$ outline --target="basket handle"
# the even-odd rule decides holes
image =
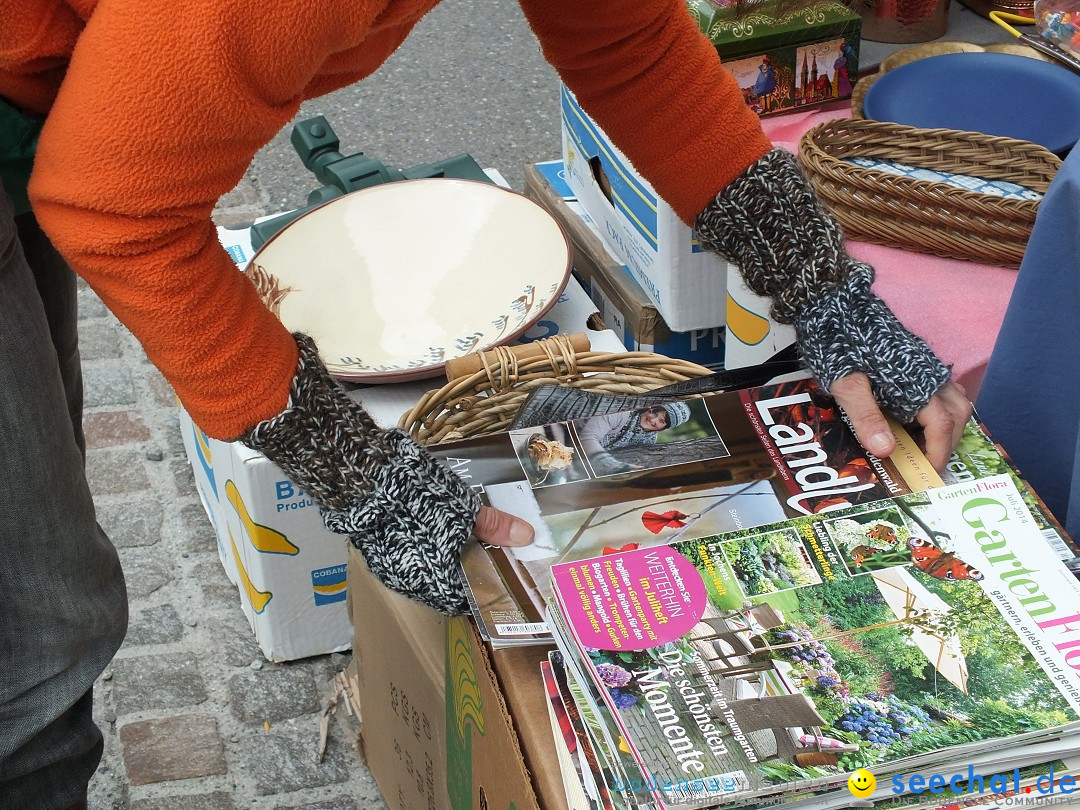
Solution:
[[[591,345],[589,337],[586,333],[570,333],[519,345],[497,347],[481,352],[476,352],[446,361],[444,368],[446,377],[449,382],[471,375],[489,366],[498,365],[508,353],[515,360],[520,361],[546,355],[553,350],[557,356],[567,350],[573,355],[589,351]]]

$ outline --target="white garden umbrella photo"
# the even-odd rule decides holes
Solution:
[[[917,581],[904,566],[898,566],[873,572],[871,576],[886,602],[900,621],[912,629],[911,640],[927,657],[937,672],[966,694],[968,675],[966,661],[960,649],[959,639],[953,634],[946,634],[934,629],[935,619],[946,616],[952,608],[943,600]]]

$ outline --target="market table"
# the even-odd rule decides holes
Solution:
[[[565,807],[538,667],[548,649],[540,647],[493,650],[481,641],[471,623],[437,617],[385,590],[366,575],[361,566],[350,566],[350,598],[355,637],[355,682],[365,723],[365,747],[369,765],[392,806],[403,808],[416,806],[445,807],[438,785],[447,779],[450,790],[469,790],[493,805],[503,798],[519,806],[554,810]],[[849,243],[852,254],[878,268],[876,289],[911,329],[925,336],[972,394],[977,390],[1016,279],[1016,270],[952,260],[858,242]],[[795,152],[800,135],[821,121],[850,114],[847,104],[813,112],[789,114],[763,121],[766,130],[777,144]],[[433,382],[373,387],[355,392],[379,420],[389,423]],[[419,705],[424,721],[434,724],[434,734],[418,734],[400,709],[400,695],[407,695],[413,716]],[[475,723],[462,718],[464,707],[483,707]],[[453,775],[471,772],[466,788]],[[580,295],[576,282],[571,280],[570,298]],[[612,340],[615,333],[604,332],[591,337]],[[419,763],[424,763],[424,779],[417,779]]]
[[[952,259],[849,240],[851,255],[877,268],[875,289],[908,328],[925,338],[942,359],[952,366],[955,378],[963,385],[993,435],[1009,452],[1025,476],[1073,537],[1080,533],[1080,497],[1071,497],[1080,485],[1080,382],[1075,359],[1080,352],[1080,330],[1075,326],[1080,305],[1080,280],[1076,258],[1080,253],[1080,156],[1067,158],[1045,198],[1021,270]],[[823,121],[850,115],[850,106],[844,102],[819,110],[764,119],[763,126],[776,144],[795,151],[801,135]],[[983,391],[983,381],[989,370],[989,384]]]
[[[547,651],[542,647],[492,650],[480,641],[470,623],[430,616],[371,582],[358,567],[350,571],[354,626],[363,630],[355,640],[360,664],[355,673],[365,719],[368,760],[392,806],[444,806],[437,788],[441,777],[488,800],[505,791],[520,807],[565,808],[551,737],[545,717],[546,700],[536,667]],[[854,241],[848,244],[852,255],[877,267],[876,289],[908,327],[923,336],[949,365],[973,398],[977,393],[1017,279],[1016,270],[942,258]],[[800,136],[821,121],[851,114],[846,103],[823,109],[766,119],[763,126],[776,144],[796,152]],[[356,392],[374,412],[400,413],[401,397],[415,393],[393,386]],[[436,726],[435,734],[417,736],[396,702],[403,689]],[[462,718],[461,708],[467,705],[483,705],[478,724]],[[454,655],[466,663],[465,680],[448,665]],[[467,789],[452,774],[472,770]],[[410,765],[426,762],[424,778]],[[462,761],[459,745],[467,747],[468,760]],[[388,671],[399,673],[394,681],[386,678]],[[403,681],[404,673],[414,673],[413,681]]]

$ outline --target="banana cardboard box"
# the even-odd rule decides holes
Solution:
[[[352,630],[346,607],[346,540],[324,528],[316,504],[265,457],[239,444],[221,442],[207,437],[181,408],[180,419],[185,449],[194,472],[197,490],[217,537],[218,554],[229,577],[237,587],[239,600],[263,654],[271,661],[287,661],[351,648]]]
[[[727,320],[725,351],[726,368],[733,369],[755,366],[769,361],[796,343],[796,334],[793,326],[776,322],[770,314],[772,299],[756,294],[747,287],[737,267],[729,265],[727,272],[726,302]]]
[[[672,331],[686,332],[723,326],[725,322],[724,296],[727,261],[701,247],[689,228],[638,172],[581,107],[566,86],[561,86],[562,152],[566,181],[584,210],[593,218],[612,253],[627,267]]]
[[[391,810],[568,810],[539,665],[551,648],[543,645],[492,650],[482,641],[471,617],[447,617],[385,588],[368,572],[358,551],[349,550],[348,605],[356,631],[353,658],[347,673],[351,704],[357,706],[361,722],[360,742],[365,760]]]
[[[672,358],[683,359],[718,369],[723,368],[724,360],[723,326],[680,332],[671,330],[627,266],[614,255],[606,243],[596,221],[586,212],[567,183],[564,165],[561,159],[525,165],[525,193],[538,202],[556,219],[571,240],[575,274],[599,312],[604,324],[615,331],[629,351],[655,352]]]

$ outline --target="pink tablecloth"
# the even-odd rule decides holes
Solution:
[[[1016,270],[969,262],[945,259],[925,254],[849,240],[850,255],[874,265],[878,273],[874,289],[890,306],[907,327],[927,340],[938,355],[953,368],[955,378],[965,387],[971,400],[975,399],[1016,279]],[[763,119],[763,128],[776,145],[794,152],[803,133],[820,122],[850,115],[850,106],[844,103],[817,110]]]

